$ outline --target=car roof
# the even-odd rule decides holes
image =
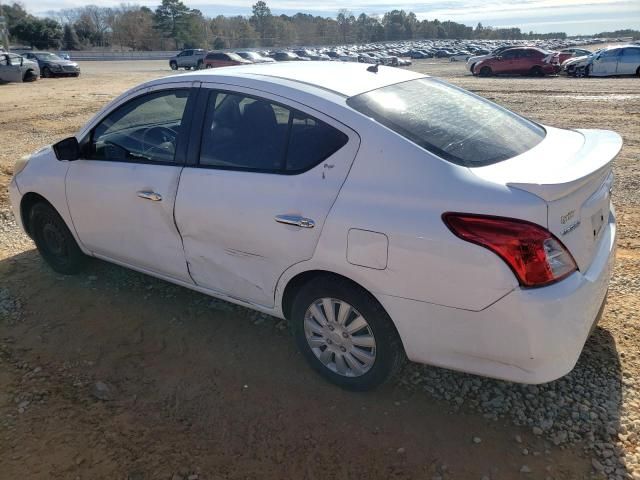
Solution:
[[[179,77],[193,77],[203,81],[211,81],[218,77],[223,79],[231,77],[253,79],[258,79],[277,84],[279,79],[295,82],[323,90],[328,90],[340,95],[348,97],[380,88],[389,85],[426,77],[422,74],[394,67],[379,66],[377,74],[367,70],[373,65],[348,62],[293,62],[289,63],[256,64],[189,73],[181,75]]]

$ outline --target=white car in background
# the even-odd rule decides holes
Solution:
[[[397,370],[407,356],[410,360],[518,382],[546,383],[572,370],[604,303],[614,262],[616,227],[611,201],[612,163],[623,142],[618,134],[601,130],[565,130],[536,124],[464,90],[415,72],[353,63],[290,62],[281,64],[235,67],[168,77],[144,83],[112,101],[76,134],[17,162],[9,194],[16,217],[53,270],[67,275],[81,270],[90,255],[290,321],[297,345],[310,365],[327,379],[345,388],[362,390],[375,387]]]
[[[633,75],[640,76],[640,46],[631,45],[614,47],[601,50],[596,54],[588,57],[574,66],[575,71],[578,76],[602,76],[625,75]]]
[[[471,57],[471,53],[467,52],[462,52],[451,56],[449,59],[452,62],[462,61],[466,61]]]

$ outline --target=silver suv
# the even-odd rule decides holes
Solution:
[[[204,66],[204,58],[208,52],[202,49],[185,49],[177,55],[169,59],[169,64],[172,70],[176,70],[180,68],[185,68],[186,70],[195,69],[202,69]]]

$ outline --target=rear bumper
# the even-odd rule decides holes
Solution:
[[[612,211],[607,228],[601,240],[596,256],[587,272],[577,272],[554,285],[536,289],[515,289],[494,304],[481,311],[469,311],[379,294],[379,299],[395,323],[409,359],[413,361],[515,382],[535,384],[552,381],[566,374],[572,370],[594,325],[597,321],[606,295],[615,260],[616,231],[615,218]]]

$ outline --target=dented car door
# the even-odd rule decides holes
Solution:
[[[201,88],[198,104],[201,109],[199,126],[195,116],[190,141],[190,157],[181,175],[175,207],[175,220],[182,237],[190,275],[198,286],[244,301],[267,307],[273,306],[276,281],[288,267],[312,257],[327,215],[347,175],[359,146],[359,136],[343,125],[320,113],[293,103],[284,106],[281,98],[262,93],[257,97],[254,90],[219,85],[219,90],[210,85]]]

